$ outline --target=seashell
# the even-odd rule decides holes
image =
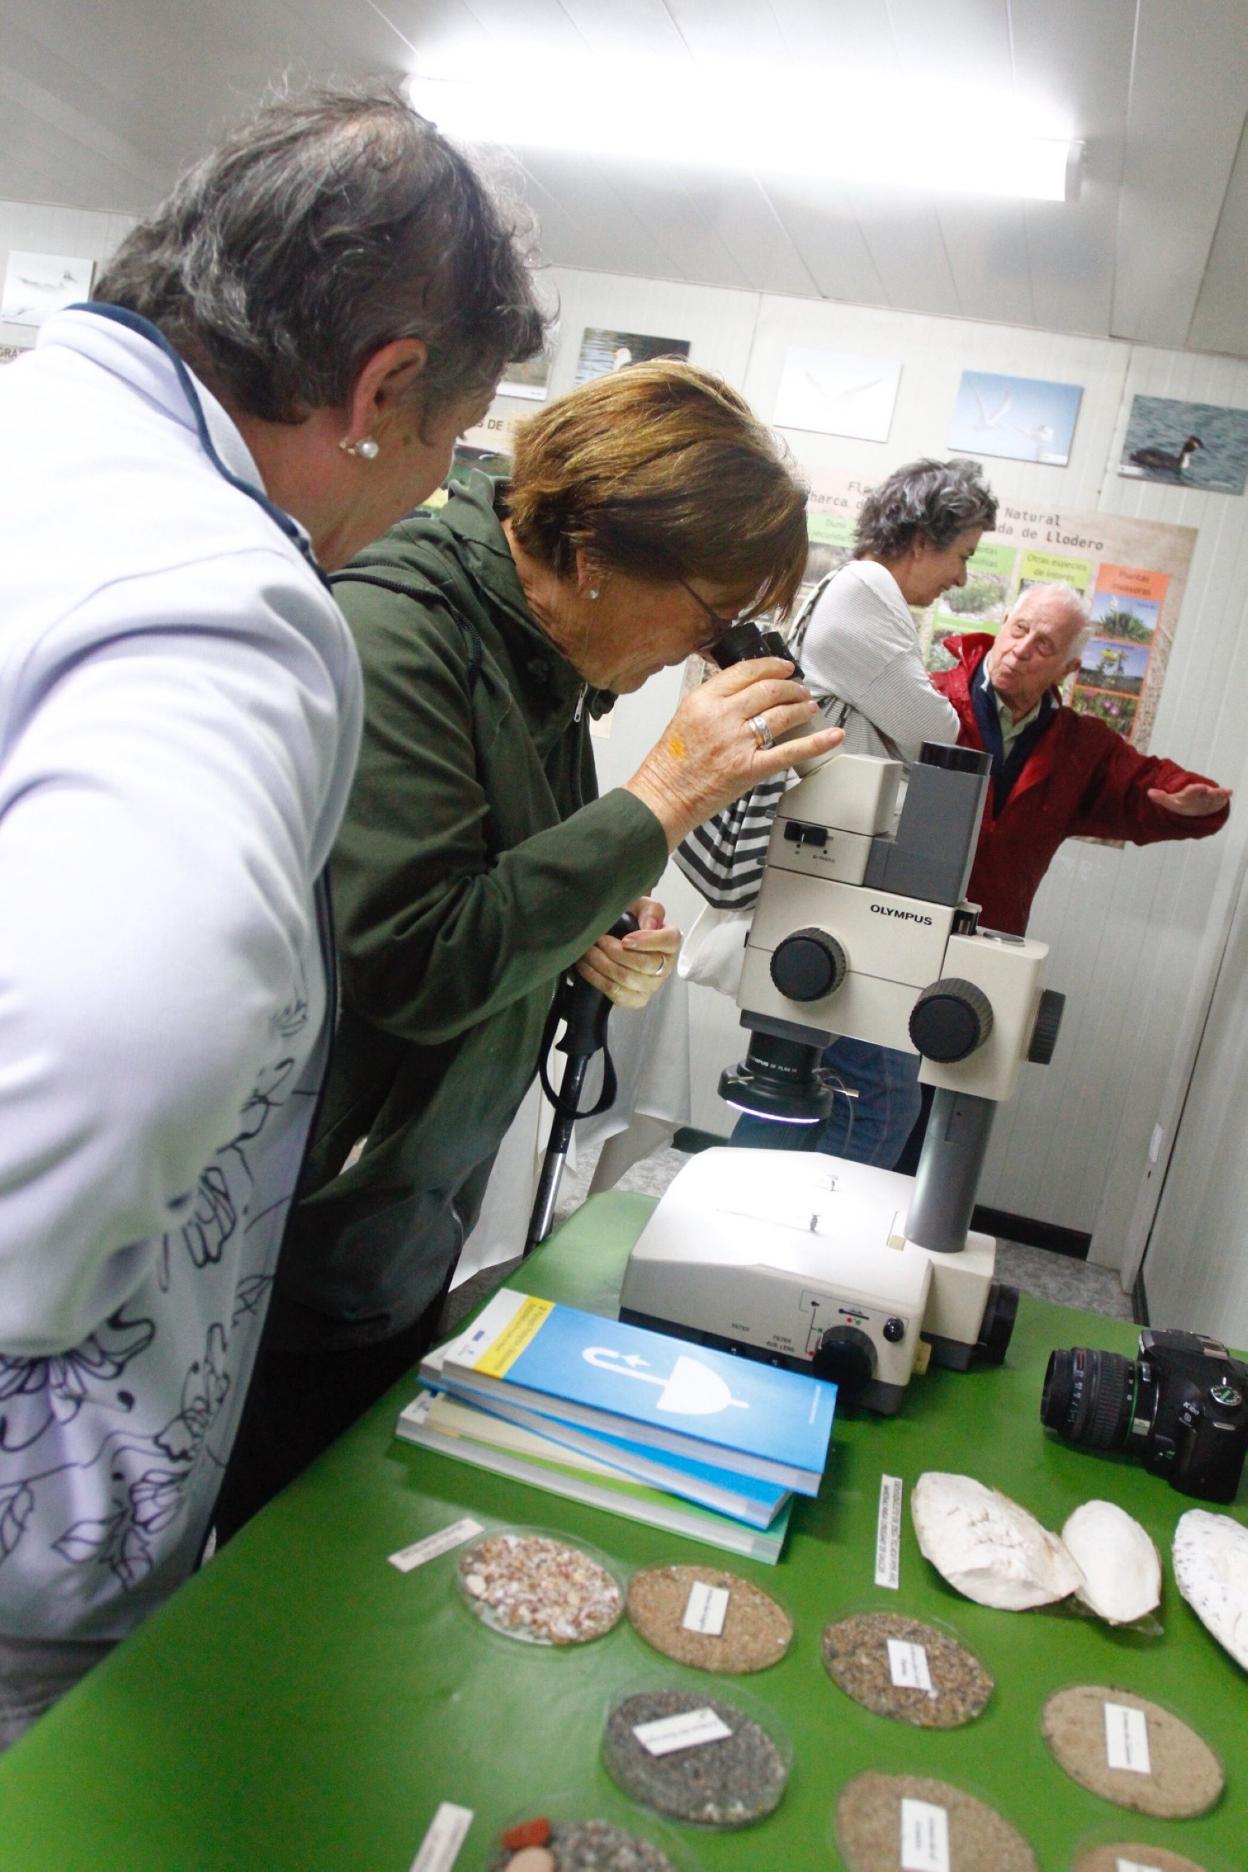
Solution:
[[[1248,1529],[1231,1517],[1202,1510],[1191,1510],[1180,1516],[1173,1543],[1173,1563],[1179,1591],[1216,1640],[1244,1667],[1248,1670]]]
[[[990,1607],[1021,1610],[1055,1602],[1077,1591],[1083,1583],[1077,1565],[1061,1541],[1011,1499],[967,1476],[943,1472],[927,1472],[920,1476],[911,1495],[911,1514],[922,1553],[952,1586],[969,1598]]]
[[[1101,1618],[1114,1625],[1128,1624],[1154,1610],[1161,1598],[1161,1560],[1154,1543],[1141,1525],[1114,1503],[1094,1499],[1083,1504],[1067,1518],[1060,1537],[1082,1575],[1083,1583],[1077,1590],[1077,1597]]]

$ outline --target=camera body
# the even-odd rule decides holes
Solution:
[[[1088,1348],[1056,1349],[1050,1356],[1041,1403],[1042,1422],[1068,1440],[1098,1449],[1120,1448],[1140,1458],[1149,1472],[1164,1476],[1177,1491],[1206,1501],[1231,1502],[1236,1495],[1248,1446],[1248,1366],[1232,1357],[1222,1343],[1198,1332],[1141,1330],[1137,1360]]]

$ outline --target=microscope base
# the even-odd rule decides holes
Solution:
[[[936,1254],[904,1237],[914,1179],[815,1153],[717,1148],[698,1154],[675,1178],[631,1252],[621,1294],[622,1320],[816,1375],[835,1377],[834,1362],[849,1343],[864,1380],[847,1400],[888,1415],[900,1408],[911,1373],[928,1361],[965,1370],[980,1349],[986,1317],[996,1317],[995,1242],[971,1233],[961,1254]],[[1004,1344],[998,1331],[993,1357],[1003,1357]]]

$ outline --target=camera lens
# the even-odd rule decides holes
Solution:
[[[802,680],[802,672],[783,636],[775,629],[764,629],[752,620],[744,620],[733,624],[709,646],[709,653],[721,670],[726,670],[742,661],[771,656],[780,657],[794,662],[794,679]]]
[[[1066,1350],[1056,1349],[1050,1354],[1044,1381],[1040,1412],[1043,1424],[1071,1442],[1095,1449],[1117,1449],[1126,1442],[1133,1418],[1136,1389],[1136,1363],[1121,1355],[1097,1349],[1079,1347]]]

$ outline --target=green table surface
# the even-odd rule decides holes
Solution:
[[[783,1561],[773,1569],[493,1476],[394,1440],[394,1415],[415,1387],[399,1386],[0,1762],[0,1866],[58,1872],[408,1872],[438,1803],[449,1799],[476,1814],[456,1869],[483,1867],[498,1828],[529,1813],[605,1814],[670,1847],[686,1868],[837,1868],[833,1815],[838,1788],[863,1769],[929,1774],[960,1785],[996,1806],[1028,1839],[1044,1872],[1068,1867],[1078,1843],[1126,1839],[1168,1845],[1216,1872],[1248,1867],[1248,1699],[1244,1675],[1179,1600],[1168,1558],[1175,1522],[1190,1502],[1133,1463],[1067,1448],[1042,1431],[1037,1412],[1045,1358],[1054,1344],[1136,1349],[1129,1325],[1024,1299],[1006,1367],[916,1378],[898,1418],[839,1418],[819,1501],[798,1500]],[[561,1652],[522,1645],[480,1627],[457,1597],[452,1554],[402,1575],[386,1556],[466,1514],[491,1525],[535,1525],[589,1541],[625,1569],[671,1560],[727,1566],[774,1592],[794,1614],[797,1633],[787,1658],[769,1671],[738,1680],[682,1670],[649,1649],[625,1622],[597,1643]],[[968,1472],[1012,1495],[1055,1529],[1081,1500],[1111,1496],[1149,1528],[1166,1561],[1161,1634],[1143,1638],[1064,1611],[994,1612],[958,1597],[920,1556],[909,1522],[909,1487],[931,1468]],[[598,1757],[604,1711],[616,1691],[675,1683],[731,1697],[735,1688],[778,1716],[794,1747],[794,1769],[782,1806],[762,1824],[729,1834],[662,1824],[615,1791]],[[1217,1808],[1198,1820],[1165,1822],[1131,1816],[1081,1790],[1052,1763],[1040,1734],[1042,1704],[1053,1688],[1079,1681],[1119,1686],[1155,1699],[1189,1721],[1224,1757],[1228,1786]],[[875,1607],[937,1620],[960,1635],[992,1671],[998,1687],[982,1718],[959,1731],[921,1731],[864,1712],[829,1682],[820,1659],[820,1631],[828,1619]],[[653,1206],[649,1198],[618,1194],[594,1198],[525,1266],[518,1287],[611,1315],[628,1250]],[[907,1484],[899,1592],[873,1586],[879,1477],[887,1471]]]

